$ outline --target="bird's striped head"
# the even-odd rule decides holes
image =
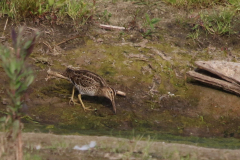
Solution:
[[[114,112],[116,113],[115,99],[116,93],[116,92],[113,88],[109,87],[103,87],[102,90],[102,96],[103,96],[111,100]]]

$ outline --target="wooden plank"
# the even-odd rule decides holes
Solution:
[[[222,80],[211,77],[198,73],[194,71],[190,71],[186,73],[188,74],[187,75],[194,79],[198,81],[212,85],[223,89],[224,90],[240,95],[240,89],[239,85],[227,82],[227,81]]]
[[[240,88],[240,63],[231,62],[221,61],[196,61],[195,63],[198,67],[199,68],[210,72],[232,83],[239,85]]]

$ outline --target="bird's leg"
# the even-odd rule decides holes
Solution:
[[[69,104],[74,104],[72,105],[79,104],[75,102],[74,99],[75,86],[73,86],[72,92],[72,96],[69,98],[71,98],[69,102]]]
[[[94,110],[89,108],[90,107],[85,107],[85,106],[82,101],[81,96],[81,94],[79,94],[78,97],[81,104],[84,110],[84,111],[88,110],[92,111],[90,110]]]

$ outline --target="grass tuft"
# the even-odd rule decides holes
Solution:
[[[28,18],[32,18],[34,22],[38,22],[40,21],[47,20],[51,22],[52,23],[60,20],[64,21],[65,18],[69,18],[73,20],[75,26],[77,27],[81,26],[85,24],[90,20],[91,20],[93,15],[95,12],[95,0],[92,1],[92,3],[86,0],[58,0],[60,1],[52,0],[10,0],[12,1],[7,0],[3,0],[1,1],[0,2],[0,17],[8,16],[17,22],[24,20]]]
[[[211,7],[215,5],[225,5],[230,2],[227,1],[229,0],[164,0],[174,6],[181,7],[185,7],[200,8],[207,8]]]

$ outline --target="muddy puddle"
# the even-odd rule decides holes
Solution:
[[[229,148],[239,148],[240,128],[240,97],[194,81],[186,77],[186,72],[194,68],[194,60],[226,59],[226,53],[217,44],[213,52],[207,45],[200,49],[193,49],[187,45],[190,41],[183,35],[187,32],[174,23],[170,25],[167,17],[167,13],[163,13],[166,21],[162,20],[160,28],[153,39],[145,39],[136,31],[128,31],[124,34],[120,31],[107,31],[95,26],[78,33],[65,26],[51,26],[41,25],[37,26],[30,23],[26,35],[38,30],[41,34],[33,54],[28,61],[30,67],[34,69],[35,79],[25,95],[22,112],[33,119],[23,119],[25,126],[24,132],[48,132],[62,134],[111,135],[109,136],[127,137],[132,134],[149,135],[155,136],[157,140],[166,140],[184,143],[197,144],[208,147]],[[68,65],[92,71],[103,77],[112,88],[126,92],[126,97],[116,96],[117,114],[114,114],[110,101],[100,97],[82,97],[85,106],[90,107],[95,110],[85,112],[80,105],[69,105],[72,88],[72,84],[65,80],[55,79],[45,80],[49,68],[54,71],[63,72]],[[0,68],[1,84],[0,92],[1,100],[0,107],[3,111],[7,103],[7,78],[2,68]],[[9,29],[5,33],[6,38],[1,43],[7,46],[11,45]],[[0,24],[0,34],[5,23],[4,19]],[[232,49],[232,54],[238,56],[237,50]],[[173,36],[181,32],[182,36]],[[63,41],[75,36],[72,40]]]

